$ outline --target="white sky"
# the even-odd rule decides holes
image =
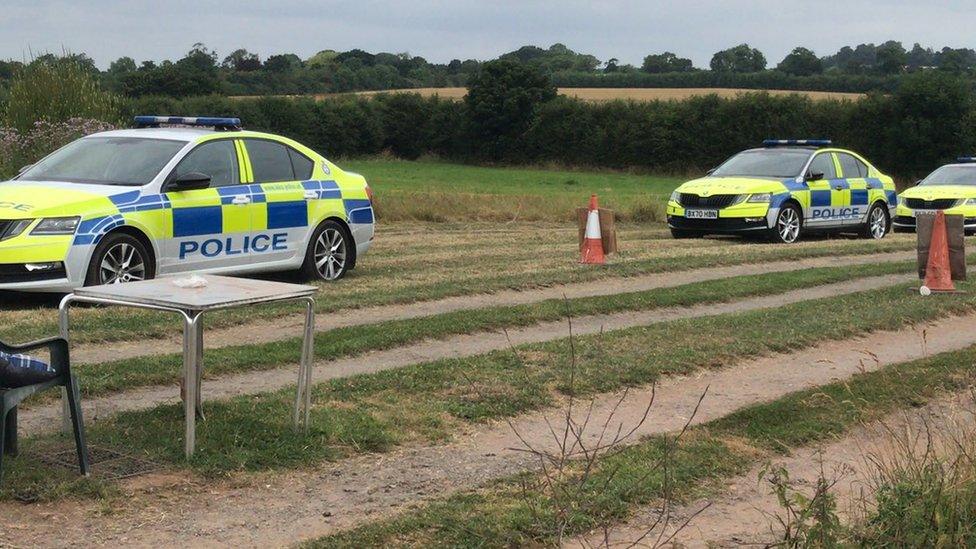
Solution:
[[[603,61],[615,56],[623,63],[640,64],[644,55],[668,50],[692,59],[697,66],[706,68],[713,52],[744,42],[762,50],[772,66],[795,46],[806,46],[822,56],[835,52],[840,46],[896,39],[910,48],[915,41],[927,46],[976,47],[970,26],[976,23],[976,1],[932,0],[927,2],[863,0],[805,2],[789,0],[716,1],[538,0],[480,2],[469,0],[354,1],[266,0],[4,0],[0,8],[0,58],[25,59],[32,53],[69,51],[89,54],[102,69],[119,56],[131,56],[137,61],[181,58],[194,42],[203,42],[222,57],[241,46],[262,57],[277,53],[295,53],[305,58],[323,49],[409,52],[439,63],[456,58],[490,59],[527,43],[546,47],[558,41],[577,51],[593,54]]]

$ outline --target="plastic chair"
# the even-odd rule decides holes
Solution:
[[[77,380],[71,372],[67,341],[62,338],[54,337],[28,343],[23,345],[10,345],[0,342],[0,351],[13,354],[19,354],[45,348],[49,349],[51,365],[58,374],[52,379],[36,384],[13,388],[0,388],[0,481],[2,481],[4,454],[17,455],[17,405],[30,395],[54,387],[64,387],[66,393],[81,474],[88,476],[90,472],[80,400],[80,395]]]

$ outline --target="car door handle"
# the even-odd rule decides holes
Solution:
[[[245,205],[250,203],[251,201],[250,197],[246,196],[238,195],[239,196],[234,196],[232,200],[232,204],[237,205]]]
[[[312,190],[306,190],[304,194],[304,198],[307,200],[314,200],[318,198],[318,194],[316,191]]]

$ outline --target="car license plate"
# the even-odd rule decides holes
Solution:
[[[698,219],[718,219],[718,210],[686,210],[685,214],[687,218]]]

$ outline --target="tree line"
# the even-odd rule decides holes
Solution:
[[[233,99],[214,95],[187,99],[148,97],[127,102],[128,114],[155,112],[240,116],[248,128],[286,134],[331,157],[389,154],[410,160],[426,156],[461,162],[516,164],[558,163],[569,166],[598,167],[665,173],[701,173],[742,149],[758,146],[766,138],[830,137],[836,144],[862,152],[881,169],[905,180],[922,176],[955,156],[976,152],[976,102],[971,84],[955,75],[933,71],[907,75],[891,94],[872,93],[862,100],[814,100],[802,95],[774,96],[760,91],[727,99],[714,95],[674,101],[592,103],[557,95],[550,76],[511,59],[488,62],[471,80],[465,101],[453,101],[407,93],[381,94],[371,98],[352,96],[320,101],[309,98],[264,97],[249,99]]]
[[[503,54],[497,59],[516,62],[548,75],[557,86],[620,87],[724,87],[804,89],[838,91],[893,90],[904,74],[933,70],[972,77],[976,69],[976,51],[970,48],[926,48],[917,43],[909,50],[896,40],[882,43],[847,46],[832,54],[821,57],[808,48],[797,47],[776,64],[771,66],[762,52],[745,43],[714,53],[708,68],[696,68],[691,60],[670,52],[647,54],[640,67],[621,63],[615,58],[602,61],[589,54],[577,52],[560,43],[546,48],[530,45]],[[212,94],[229,95],[309,94],[424,87],[465,86],[485,62],[471,59],[437,63],[406,53],[372,53],[357,49],[346,51],[323,50],[305,59],[289,52],[263,57],[241,48],[222,56],[198,42],[181,59],[138,62],[130,57],[121,57],[111,62],[106,70],[100,70],[86,54],[42,55],[28,64],[72,61],[94,76],[106,90],[128,97],[158,95],[181,97]],[[24,62],[0,60],[0,94],[12,76],[24,67]]]

